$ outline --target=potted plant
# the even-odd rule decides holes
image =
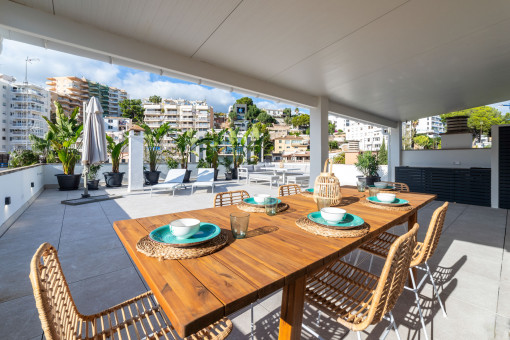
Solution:
[[[145,182],[151,185],[158,183],[160,174],[161,172],[157,170],[157,166],[162,156],[161,145],[163,138],[171,129],[169,123],[165,123],[158,127],[159,128],[152,129],[147,125],[143,123],[142,128],[145,130],[144,139],[147,150],[147,154],[149,165],[149,171],[144,171]]]
[[[106,187],[121,187],[122,183],[124,172],[119,172],[120,157],[126,145],[128,144],[129,140],[125,134],[124,139],[117,143],[115,141],[112,137],[107,135],[106,137],[107,141],[107,150],[110,155],[111,160],[112,164],[112,172],[104,172]]]
[[[56,158],[54,151],[51,149],[52,141],[54,138],[54,134],[52,130],[48,130],[44,137],[42,138],[32,134],[29,135],[29,138],[32,144],[32,150],[33,150],[39,153],[39,163],[54,163]]]
[[[219,153],[221,149],[221,145],[224,140],[224,136],[227,131],[226,129],[216,132],[213,128],[210,133],[208,131],[204,138],[201,139],[198,144],[206,144],[206,155],[205,160],[207,164],[206,168],[207,167],[214,169],[214,180],[216,181],[218,176],[219,170],[218,168],[219,164]]]
[[[246,131],[242,138],[239,140],[238,136],[239,128],[234,128],[236,129],[230,128],[228,137],[232,150],[232,160],[233,164],[232,175],[232,179],[237,179],[237,171],[238,167],[242,164],[245,158],[246,150],[248,146],[248,138],[250,130]]]
[[[197,130],[191,129],[180,133],[173,139],[175,143],[176,151],[178,152],[181,166],[181,169],[187,169],[183,182],[189,182],[191,171],[192,170],[188,170],[189,157],[192,153],[197,155],[196,151],[194,150],[198,143],[199,143],[200,139],[196,137]]]
[[[376,155],[369,151],[366,151],[359,154],[355,166],[364,176],[357,176],[361,180],[365,180],[367,185],[374,185],[374,182],[380,181],[380,178],[377,172],[380,164],[377,155]]]
[[[233,162],[233,158],[229,156],[224,156],[221,162],[221,163],[224,167],[226,171],[225,174],[225,178],[226,180],[230,180],[234,179],[233,176],[233,170],[232,166]]]
[[[83,125],[78,123],[77,116],[79,112],[79,107],[76,107],[69,115],[65,115],[62,106],[55,100],[56,114],[56,123],[51,122],[48,118],[43,116],[47,123],[51,132],[53,133],[53,138],[51,144],[62,164],[64,174],[57,174],[56,176],[59,184],[60,190],[74,190],[78,189],[81,177],[81,174],[74,174],[75,165],[80,155],[79,151],[76,147],[76,143],[82,132]]]
[[[102,165],[100,164],[93,164],[89,166],[89,171],[87,174],[87,186],[88,190],[98,190],[99,180],[98,178],[97,180],[97,174],[100,169]]]

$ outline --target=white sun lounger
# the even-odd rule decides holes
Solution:
[[[272,188],[272,184],[274,180],[275,182],[278,187],[279,183],[280,176],[271,174],[254,173],[250,173],[252,174],[249,174],[248,180],[250,183],[254,180],[256,184],[259,181],[269,181],[270,185],[270,188]]]
[[[164,182],[156,184],[151,187],[151,191],[150,195],[152,198],[152,190],[172,190],[174,197],[175,193],[175,189],[182,187],[187,188],[183,183],[185,174],[187,169],[170,169],[168,172]]]
[[[195,187],[202,186],[210,186],[211,188],[211,192],[214,192],[214,188],[215,184],[214,179],[214,168],[199,168],[198,171],[198,176],[195,182],[192,183],[191,190],[191,194],[193,194],[193,190]]]

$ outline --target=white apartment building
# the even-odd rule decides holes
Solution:
[[[115,116],[120,117],[122,114],[121,109],[120,111],[119,103],[124,100],[128,99],[128,95],[126,91],[124,90],[112,87],[109,87],[109,102],[108,100],[109,112],[110,116]]]
[[[31,149],[31,143],[28,137],[31,133],[43,138],[48,129],[47,124],[43,117],[50,118],[50,95],[48,91],[39,86],[32,84],[17,83],[13,77],[0,74],[0,152],[9,152],[15,149]]]
[[[341,129],[345,132],[347,141],[359,141],[359,147],[360,151],[378,151],[380,148],[384,139],[386,145],[388,145],[388,128],[383,128],[363,123],[330,115],[328,119],[335,123],[337,130]]]
[[[168,122],[170,127],[184,131],[192,129],[198,131],[197,136],[203,137],[207,131],[213,128],[213,107],[208,105],[206,101],[189,101],[181,99],[165,99],[159,104],[155,104],[144,99],[145,116],[144,121],[150,128],[157,128],[163,124]],[[164,137],[163,148],[169,150],[173,145],[172,137],[176,137],[174,133]]]
[[[419,119],[418,124],[416,127],[416,134],[425,134],[430,137],[439,137],[441,133],[445,133],[445,127],[441,120],[440,116],[439,115],[433,116]]]

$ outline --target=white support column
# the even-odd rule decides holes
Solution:
[[[316,178],[322,171],[325,160],[328,158],[329,149],[328,138],[328,123],[329,101],[327,97],[319,97],[319,101],[318,106],[310,110],[310,186],[313,186]]]
[[[129,160],[128,167],[129,171],[128,182],[128,193],[136,190],[143,190],[144,179],[143,168],[143,157],[144,149],[143,132],[139,132],[131,130],[129,133]]]
[[[492,142],[491,151],[491,208],[499,208],[499,126],[492,126],[491,131]]]
[[[402,137],[402,122],[398,122],[398,123],[396,128],[390,128],[389,142],[388,145],[388,181],[395,181],[395,167],[400,166],[401,164]]]

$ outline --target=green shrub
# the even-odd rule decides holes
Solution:
[[[38,163],[39,159],[37,154],[34,151],[30,150],[15,150],[10,153],[9,163],[9,167],[13,168],[27,166]]]
[[[341,153],[336,155],[335,155],[332,162],[334,163],[332,164],[345,164],[345,153]]]

